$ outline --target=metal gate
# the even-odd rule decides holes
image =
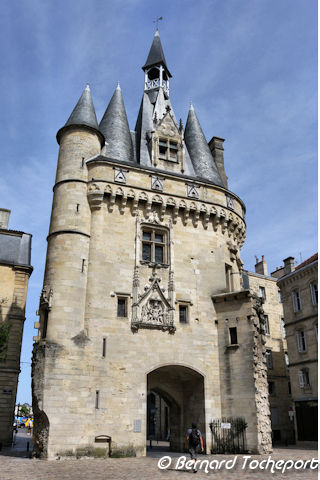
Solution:
[[[212,444],[211,453],[247,453],[246,432],[247,424],[243,418],[239,417],[224,417],[220,419],[215,419],[211,421],[210,426],[212,437]]]

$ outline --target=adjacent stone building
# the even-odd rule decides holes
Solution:
[[[96,438],[105,434],[112,437],[113,449],[134,450],[137,455],[145,455],[147,435],[151,431],[156,398],[162,398],[164,430],[170,430],[170,448],[183,452],[186,428],[195,420],[203,433],[206,451],[210,452],[212,440],[209,424],[212,419],[243,417],[247,423],[246,439],[248,451],[269,452],[271,448],[271,432],[266,359],[266,326],[262,299],[251,289],[243,286],[240,251],[245,239],[245,206],[239,197],[229,190],[224,169],[223,139],[214,136],[208,145],[192,105],[185,126],[176,117],[170,101],[170,74],[157,30],[144,67],[144,90],[135,130],[129,128],[121,90],[119,84],[99,125],[88,85],[65,125],[58,132],[59,154],[51,217],[44,282],[40,300],[40,317],[33,355],[33,409],[35,417],[34,442],[37,455],[49,458],[99,446]]]
[[[297,443],[304,442],[317,441],[318,423],[318,255],[317,253],[299,265],[295,267],[293,256],[284,260],[284,266],[271,274],[278,278],[278,285],[281,291],[284,310],[284,315],[289,363],[290,380],[293,404],[292,409]]]
[[[20,358],[21,346],[25,316],[25,310],[28,282],[33,269],[31,265],[31,234],[8,229],[10,210],[0,208],[0,215],[0,444],[9,445],[12,441],[14,416],[17,387],[20,370]]]

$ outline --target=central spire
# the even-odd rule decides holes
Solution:
[[[150,91],[148,90],[163,88],[166,95],[169,96],[169,78],[172,76],[168,69],[162,47],[158,29],[157,29],[155,33],[153,41],[145,64],[142,68],[145,73],[145,91]]]

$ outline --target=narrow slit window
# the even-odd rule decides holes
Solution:
[[[43,323],[42,338],[45,339],[47,334],[48,317],[48,311],[46,308],[43,313]]]
[[[225,270],[226,282],[226,286],[227,292],[231,292],[233,288],[232,281],[232,268],[230,265],[226,264],[225,265]]]
[[[106,356],[106,338],[103,338],[102,347],[102,357],[105,358]]]
[[[266,353],[266,361],[267,367],[268,369],[272,369],[273,367],[272,355],[272,351],[271,350],[267,350]]]
[[[237,327],[231,327],[229,328],[230,340],[230,344],[232,345],[236,345],[238,344],[237,333]]]
[[[82,259],[82,270],[81,270],[83,274],[85,267],[85,259]]]
[[[270,335],[269,319],[267,314],[266,316],[265,314],[265,333],[266,335]]]
[[[95,409],[99,409],[99,390],[96,390],[95,403]]]

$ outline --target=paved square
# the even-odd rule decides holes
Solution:
[[[175,466],[179,456],[184,454],[164,452],[153,450],[147,457],[116,459],[118,458],[92,459],[87,458],[79,459],[65,459],[49,461],[26,458],[26,441],[31,438],[21,433],[14,449],[4,449],[0,456],[0,480],[103,480],[107,479],[118,480],[127,480],[186,479],[193,474],[192,471],[176,470]],[[199,470],[196,478],[205,478],[209,477],[224,480],[248,480],[253,478],[267,480],[274,478],[278,480],[283,479],[298,480],[317,480],[317,470],[304,469],[298,470],[289,470],[285,473],[277,472],[273,474],[269,470],[265,471],[248,469],[242,470],[244,460],[243,455],[238,455],[233,470],[222,469],[218,471],[211,470],[208,474],[204,470]],[[317,449],[309,450],[292,447],[290,448],[276,448],[271,455],[271,460],[291,460],[296,461],[301,460],[306,461],[317,457]],[[232,460],[235,456],[227,455],[211,455],[207,456],[199,456],[199,460]],[[170,456],[172,460],[171,466],[164,470],[158,469],[158,461],[164,456]],[[269,455],[254,455],[249,459],[261,461],[268,459]]]

